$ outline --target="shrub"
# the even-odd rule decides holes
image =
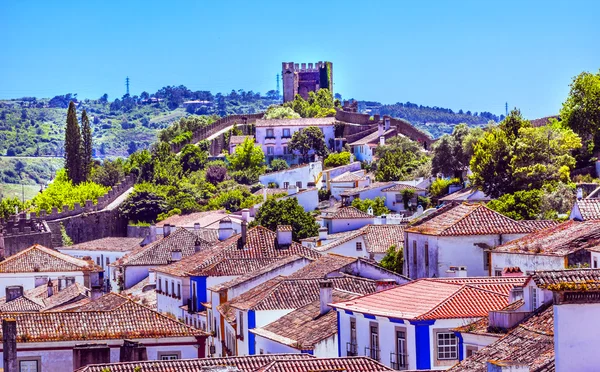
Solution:
[[[226,174],[227,174],[227,170],[225,166],[216,165],[212,165],[206,168],[206,180],[214,185],[215,185],[225,180]]]
[[[318,194],[319,201],[324,201],[329,200],[329,199],[331,196],[331,192],[325,188],[321,188],[323,189],[319,189]]]
[[[461,181],[457,178],[447,179],[440,178],[435,180],[430,187],[430,193],[433,198],[438,198],[442,197],[448,193],[449,187],[454,184],[457,184]]]
[[[271,171],[278,171],[288,169],[289,167],[288,163],[283,159],[275,159],[273,160],[272,160],[270,165]]]
[[[336,153],[332,153],[328,155],[324,162],[325,169],[326,168],[331,168],[345,165],[350,164],[351,155],[349,152],[343,151],[344,152]]]

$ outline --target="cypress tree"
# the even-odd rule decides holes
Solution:
[[[65,133],[65,167],[68,177],[75,184],[82,182],[81,159],[81,149],[82,145],[81,134],[77,118],[75,103],[72,100],[69,105]]]
[[[91,171],[92,163],[92,133],[89,120],[85,108],[82,113],[81,122],[82,151],[81,160],[82,177],[82,181],[88,181]]]

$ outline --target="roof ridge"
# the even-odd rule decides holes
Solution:
[[[462,203],[457,206],[464,205],[469,207],[474,206],[476,207],[472,209],[466,213],[456,221],[450,225],[441,230],[440,234],[447,231],[461,222],[471,215],[483,205],[481,203],[477,206],[473,205],[478,203]]]
[[[508,298],[508,295],[504,295],[497,292],[486,290],[476,287],[470,285],[462,284],[456,291],[435,305],[428,311],[416,317],[417,318],[423,318],[432,313],[454,299],[457,296],[463,292],[467,289],[475,290],[480,291],[487,292],[491,294],[498,295]],[[447,283],[450,284],[455,284],[453,283]]]

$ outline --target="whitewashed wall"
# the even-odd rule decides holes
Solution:
[[[22,286],[24,291],[35,288],[35,277],[45,277],[54,280],[61,276],[74,277],[76,282],[84,286],[84,274],[81,272],[42,272],[20,273],[0,273],[0,296],[4,297],[7,286],[13,286],[17,285]]]

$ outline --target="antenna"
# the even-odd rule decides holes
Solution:
[[[279,74],[277,74],[276,77],[276,86],[277,96],[279,96],[280,88],[280,81]]]
[[[505,116],[508,116],[508,104],[506,101],[505,106]]]
[[[126,94],[129,95],[129,77],[126,77]]]

